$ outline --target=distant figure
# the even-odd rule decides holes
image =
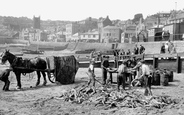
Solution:
[[[165,53],[165,44],[163,43],[161,47],[160,53]]]
[[[122,56],[126,54],[125,53],[123,49],[121,49],[119,53],[119,54],[120,59],[124,59],[123,58]]]
[[[4,69],[6,70],[1,70],[0,73],[0,80],[4,82],[5,83],[3,89],[5,91],[9,91],[9,88],[10,82],[8,78],[10,73],[10,70],[8,69]]]
[[[118,66],[119,54],[118,50],[116,48],[114,51],[114,60],[115,62],[114,65],[115,63],[114,67],[117,68]]]
[[[134,48],[134,53],[135,55],[139,54],[139,48],[137,47],[137,43]]]
[[[169,53],[169,49],[168,42],[166,42],[165,45],[165,53]]]
[[[108,69],[110,65],[109,64],[109,56],[103,56],[103,60],[101,64],[102,72],[102,85],[106,85],[107,75],[107,67]]]
[[[126,55],[131,55],[131,52],[129,48],[128,51],[127,50]]]
[[[94,53],[96,52],[92,51],[91,51],[90,55],[90,59],[93,59],[94,57]]]
[[[116,48],[113,52],[114,57],[115,56],[118,56],[119,54],[118,50]]]
[[[141,45],[140,44],[139,53],[142,54],[145,52],[145,47]]]
[[[124,49],[121,49],[119,53],[119,55],[124,55],[125,54]]]
[[[101,60],[102,56],[102,55],[100,51],[98,52],[97,53],[97,61],[102,61],[102,58]]]
[[[172,48],[170,53],[173,54],[177,53],[176,48],[176,47],[172,42],[171,46],[172,44]]]
[[[174,45],[169,39],[167,43],[168,43],[168,52],[171,53],[172,48]]]
[[[170,34],[168,29],[167,31],[163,31],[162,34],[162,39],[165,40],[169,40],[170,38]]]

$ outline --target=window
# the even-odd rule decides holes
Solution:
[[[85,35],[82,36],[85,37]]]
[[[97,37],[95,36],[97,35],[93,35],[93,38]]]
[[[89,38],[92,36],[88,35],[88,39]]]

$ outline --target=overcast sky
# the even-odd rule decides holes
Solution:
[[[49,19],[54,20],[64,20],[77,21],[82,20],[88,17],[98,18],[101,17],[105,17],[108,15],[110,19],[114,20],[115,19],[125,20],[129,19],[133,19],[134,15],[138,13],[142,13],[144,17],[144,18],[148,15],[149,15],[164,11],[169,11],[174,9],[177,8],[177,10],[182,9],[184,9],[184,0],[0,0],[1,5],[0,8],[0,15],[3,16],[9,16],[20,17],[24,16],[29,18],[33,18],[34,14],[36,16],[41,16],[41,20],[45,20]]]

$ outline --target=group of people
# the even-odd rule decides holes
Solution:
[[[161,48],[160,53],[164,53],[169,54],[170,53],[171,54],[176,53],[176,48],[174,44],[174,43],[169,40],[165,43],[162,43],[162,44]]]
[[[141,84],[144,85],[145,89],[145,95],[152,95],[151,88],[151,82],[150,69],[148,65],[146,64],[144,60],[139,60],[135,66],[130,68],[129,66],[128,68],[128,60],[122,60],[121,64],[116,68],[114,69],[110,68],[109,60],[109,56],[103,56],[103,61],[101,62],[102,76],[102,81],[101,85],[105,87],[109,82],[111,78],[108,78],[107,73],[114,72],[118,73],[117,74],[117,90],[120,91],[122,91],[119,89],[125,90],[126,82],[127,78],[130,74],[135,75],[134,73],[139,72],[142,74],[140,76],[136,75],[136,76],[132,82],[137,81],[136,84],[137,85]],[[95,61],[93,58],[90,62],[89,69],[88,67],[89,79],[88,84],[89,86],[91,82],[93,88],[95,92],[95,82],[96,80],[94,72],[94,67]],[[119,87],[123,86],[122,87],[122,88]]]
[[[136,43],[135,46],[132,52],[131,52],[129,48],[126,53],[124,50],[124,49],[119,50],[115,49],[114,52],[114,56],[118,56],[119,54],[119,56],[124,55],[129,55],[133,54],[131,55],[136,55],[145,53],[145,48],[141,43],[139,48]]]

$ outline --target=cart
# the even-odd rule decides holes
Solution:
[[[45,71],[47,72],[48,78],[51,83],[55,83],[57,81],[61,83],[62,84],[67,84],[74,83],[75,81],[75,76],[79,67],[79,64],[75,57],[72,55],[68,56],[52,56],[46,57],[47,67],[47,69]]]

